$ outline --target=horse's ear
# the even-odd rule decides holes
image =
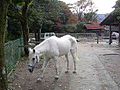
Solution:
[[[33,49],[33,53],[35,53],[35,49]]]
[[[29,48],[28,47],[29,53],[33,51],[31,50],[33,49]]]

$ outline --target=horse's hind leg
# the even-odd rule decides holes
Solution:
[[[56,57],[52,58],[54,59],[55,68],[56,74],[55,79],[58,79],[59,78],[58,74],[59,75],[57,68],[57,58]]]
[[[67,73],[69,72],[69,63],[68,54],[65,55],[67,62],[67,70],[64,72]]]
[[[76,56],[75,51],[76,50],[72,49],[70,51],[73,58],[74,65],[74,69],[73,73],[76,73]]]

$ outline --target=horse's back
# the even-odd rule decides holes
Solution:
[[[71,45],[70,41],[66,38],[62,39],[64,38],[59,38],[55,36],[53,36],[48,39],[49,47],[50,47],[48,51],[51,52],[52,52],[53,55],[57,55],[60,56],[67,53],[68,52]]]
[[[59,38],[55,36],[53,36],[45,40],[44,43],[46,43],[48,47],[47,48],[47,52],[51,54],[52,55],[56,55],[61,56],[67,54],[70,50],[75,48],[76,47],[76,43],[77,43],[75,38],[69,35],[65,35],[65,36]]]
[[[68,38],[66,39],[70,40],[72,47],[75,47],[73,46],[77,44],[77,42],[76,38],[70,35],[66,35],[61,38]]]
[[[65,52],[70,52],[68,51],[72,50],[76,51],[77,45],[77,43],[76,38],[70,35],[66,35],[62,37],[59,39],[63,40],[63,43],[61,43],[64,48],[62,49],[65,50],[67,51]]]
[[[56,53],[57,56],[59,53],[59,56],[66,54],[72,49],[76,46],[76,39],[73,37],[69,35],[65,35],[65,36],[59,38],[55,36],[53,36],[48,39],[49,45],[50,49],[49,47],[50,51],[55,52],[54,55]]]

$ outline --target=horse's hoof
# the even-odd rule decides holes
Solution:
[[[68,69],[66,72],[65,70],[65,73],[69,73]]]
[[[42,81],[42,78],[38,78],[37,81],[37,83]]]
[[[59,76],[55,76],[55,80],[58,80],[59,78]]]
[[[77,71],[73,71],[74,75],[76,72]]]

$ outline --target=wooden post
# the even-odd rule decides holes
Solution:
[[[97,36],[97,45],[99,42],[99,32],[98,31],[96,32]]]
[[[111,26],[110,24],[109,36],[109,45],[111,45],[112,41],[112,33]]]
[[[37,36],[39,42],[40,40],[40,29],[36,32],[38,33],[38,38]]]

